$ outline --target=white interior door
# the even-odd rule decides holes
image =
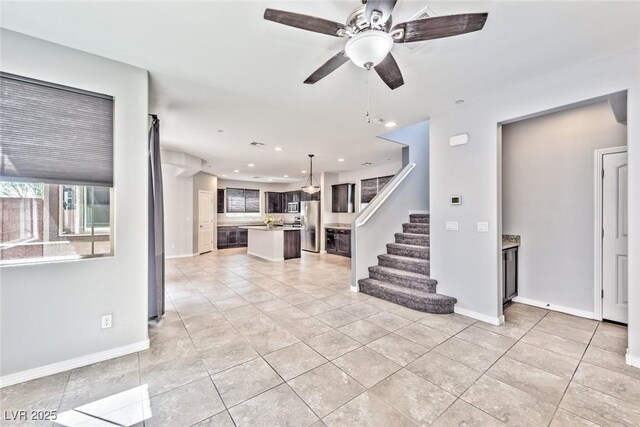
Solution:
[[[603,167],[604,173],[602,185],[602,199],[603,239],[602,243],[603,305],[603,318],[624,323],[628,323],[628,256],[627,179],[627,152],[622,152],[603,155]]]
[[[213,217],[214,213],[213,206],[213,192],[199,191],[198,205],[199,213],[199,224],[198,243],[199,253],[204,253],[212,250],[213,232]]]

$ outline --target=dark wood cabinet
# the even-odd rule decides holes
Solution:
[[[310,194],[303,191],[301,191],[301,201],[320,201],[321,199],[321,191],[319,191],[313,194]]]
[[[283,193],[283,213],[299,213],[299,204],[301,197],[301,191],[291,191]],[[289,204],[294,202],[298,202],[298,209],[289,210]]]
[[[346,183],[342,184],[332,185],[332,213],[354,213],[355,195],[355,184]]]
[[[278,192],[265,192],[265,209],[268,214],[277,213],[283,213],[284,211],[283,194]]]
[[[284,251],[283,256],[285,260],[289,259],[300,258],[301,256],[301,230],[288,230],[284,232]]]
[[[248,242],[248,230],[239,228],[235,226],[221,226],[217,228],[217,245],[218,249],[238,247],[246,247]]]
[[[223,189],[218,189],[217,192],[217,213],[224,213],[225,211],[225,190]]]
[[[351,255],[351,230],[346,229],[325,228],[325,249],[327,253],[335,254],[350,257]]]

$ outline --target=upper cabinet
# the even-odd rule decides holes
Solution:
[[[225,195],[225,190],[223,189],[218,189],[217,192],[217,213],[224,213],[225,211],[224,206],[225,208],[225,199],[224,201]]]
[[[311,194],[301,191],[301,201],[320,201],[321,199],[321,191]]]
[[[275,213],[284,213],[284,207],[283,194],[278,192],[265,192],[265,202],[266,212],[270,214]]]
[[[351,213],[355,212],[354,206],[355,204],[355,184],[346,183],[342,184],[332,185],[332,212],[337,213]]]

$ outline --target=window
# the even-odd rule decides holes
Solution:
[[[226,207],[227,216],[259,216],[260,212],[260,190],[251,189],[226,188],[226,198],[227,202]]]
[[[0,73],[0,168],[2,175],[0,182],[0,265],[47,259],[72,259],[113,254],[113,214],[112,210],[113,190],[113,97],[4,73]]]
[[[367,179],[361,180],[361,203],[369,203],[388,183],[395,176],[391,175],[392,176],[387,176]]]

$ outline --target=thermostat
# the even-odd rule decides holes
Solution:
[[[461,196],[459,195],[453,195],[455,196],[451,196],[451,202],[450,200],[451,205],[461,205]]]

